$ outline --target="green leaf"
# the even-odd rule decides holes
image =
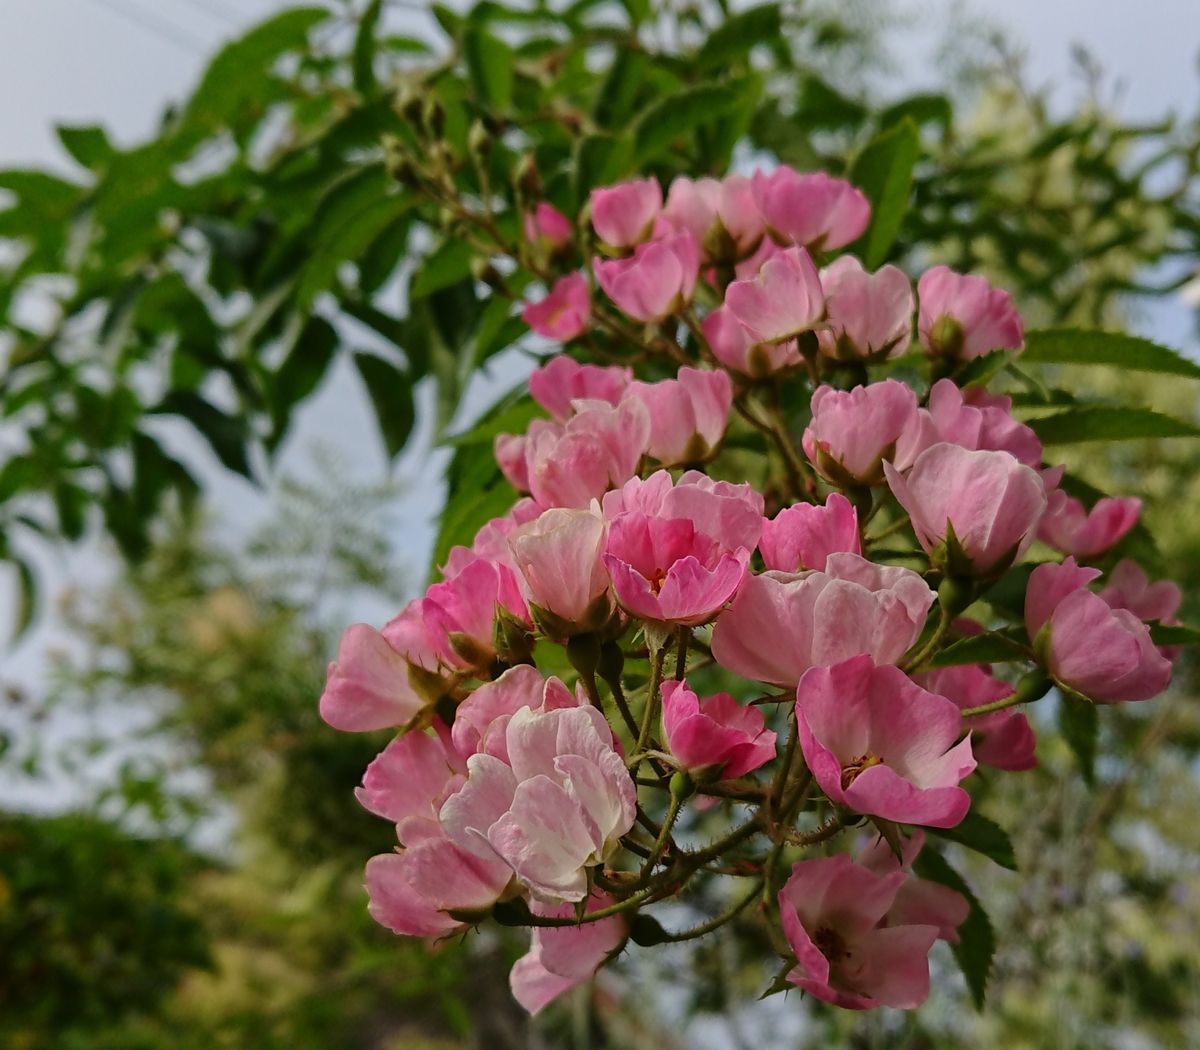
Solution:
[[[467,241],[452,239],[444,242],[428,255],[414,275],[409,290],[410,297],[414,299],[425,297],[456,284],[470,275],[471,248]]]
[[[993,821],[972,810],[958,825],[952,828],[930,828],[929,832],[982,854],[1001,866],[1016,872],[1018,867],[1011,840],[1006,831]]]
[[[284,435],[292,407],[313,392],[326,373],[336,351],[339,340],[337,333],[330,323],[321,317],[311,316],[304,322],[283,361],[273,376],[272,411],[276,434],[272,435],[276,442]]]
[[[781,16],[779,7],[772,2],[747,9],[728,18],[711,33],[696,55],[696,68],[702,71],[727,68],[730,63],[745,58],[755,45],[772,43],[781,31]]]
[[[1090,785],[1093,781],[1099,727],[1097,710],[1094,704],[1078,694],[1059,685],[1061,696],[1058,718],[1059,731],[1076,757],[1085,781]]]
[[[115,151],[102,127],[93,125],[89,126],[76,126],[58,125],[56,129],[57,136],[65,149],[80,165],[89,170],[94,171],[101,167],[114,155]]]
[[[700,85],[659,99],[641,111],[633,127],[633,161],[640,166],[668,149],[678,137],[720,117],[736,105],[741,97],[741,92],[731,85]]]
[[[819,76],[809,73],[801,81],[794,121],[796,126],[805,131],[838,129],[858,127],[867,117],[868,109],[859,102],[840,93]]]
[[[1147,409],[1127,407],[1097,406],[1085,406],[1025,421],[1046,445],[1151,438],[1200,437],[1200,429],[1193,424]]]
[[[1022,646],[1001,634],[987,633],[962,639],[953,643],[938,653],[928,662],[928,666],[935,668],[980,663],[1000,663],[1028,659],[1028,654]]]
[[[226,45],[210,63],[189,103],[181,121],[179,136],[185,145],[243,122],[239,119],[246,111],[258,114],[264,105],[264,84],[269,81],[271,68],[283,54],[306,48],[309,33],[315,26],[329,18],[331,11],[322,7],[301,7],[287,10],[253,28],[241,38]]]
[[[913,170],[921,151],[918,129],[912,119],[907,118],[877,135],[865,148],[851,167],[849,180],[864,191],[872,206],[871,223],[864,235],[848,249],[861,258],[868,269],[873,270],[886,260],[888,253],[900,230],[908,205],[913,178]]]
[[[952,105],[945,95],[921,93],[903,99],[883,110],[878,116],[878,123],[882,129],[901,122],[905,119],[910,119],[919,126],[931,123],[939,124],[944,128],[950,125],[953,115]]]
[[[156,414],[175,414],[187,419],[206,440],[219,460],[229,469],[251,480],[252,473],[247,454],[246,443],[248,436],[245,420],[227,414],[191,391],[177,390],[171,392],[156,406],[150,411]]]
[[[352,58],[353,80],[356,90],[364,96],[371,94],[375,89],[376,81],[374,70],[374,62],[376,50],[376,32],[382,8],[383,0],[371,0],[362,14],[355,39]]]
[[[918,876],[951,888],[964,896],[970,907],[968,917],[959,928],[959,942],[950,946],[961,969],[977,1009],[983,1006],[995,948],[994,930],[986,912],[965,881],[937,851],[926,847],[916,858],[912,869]]]
[[[514,55],[509,45],[478,25],[473,25],[464,32],[462,43],[463,54],[472,83],[482,100],[494,110],[503,112],[511,108],[514,77]]]
[[[16,605],[10,642],[16,642],[25,634],[33,621],[37,605],[37,582],[31,566],[23,558],[13,557],[12,563],[16,571],[18,584]]]
[[[1200,629],[1180,624],[1164,624],[1157,622],[1150,622],[1150,630],[1151,638],[1156,645],[1193,645],[1200,644]]]
[[[1137,371],[1176,375],[1200,380],[1200,365],[1172,349],[1139,337],[1120,333],[1079,329],[1046,329],[1025,332],[1026,347],[1022,358],[1024,362],[1112,366]]]
[[[468,445],[485,444],[490,448],[493,440],[498,434],[506,433],[523,434],[532,420],[542,415],[541,409],[522,387],[517,390],[518,398],[507,397],[500,403],[504,406],[498,411],[489,412],[482,420],[466,431],[447,438],[443,444],[459,447]]]
[[[359,353],[354,355],[354,360],[374,408],[382,438],[389,457],[394,458],[403,448],[415,424],[415,411],[411,378],[405,373],[380,357],[369,354]]]
[[[633,140],[627,135],[595,134],[579,139],[575,148],[573,168],[573,186],[575,206],[580,208],[586,201],[591,190],[596,187],[610,185],[623,177],[632,166]]]
[[[35,459],[22,455],[12,457],[0,467],[0,503],[5,502],[22,491],[34,488],[38,484],[41,472]]]
[[[994,350],[972,359],[954,374],[954,381],[963,388],[987,385],[992,378],[1017,358],[1018,352],[1010,350]]]

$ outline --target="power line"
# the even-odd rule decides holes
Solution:
[[[198,50],[206,51],[210,48],[208,43],[177,23],[160,15],[126,5],[125,0],[94,0],[94,2],[111,13],[193,54]]]

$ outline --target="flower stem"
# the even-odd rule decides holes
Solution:
[[[762,887],[762,880],[759,876],[750,892],[723,913],[695,927],[676,933],[668,933],[663,939],[662,943],[677,943],[699,938],[717,929],[731,921],[753,901],[758,898]]]

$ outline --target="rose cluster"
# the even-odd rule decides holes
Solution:
[[[969,363],[995,351],[1020,351],[1024,326],[1009,296],[982,279],[935,266],[913,284],[895,265],[869,272],[847,249],[870,224],[868,199],[845,180],[779,167],[771,173],[672,182],[666,197],[654,178],[594,190],[578,223],[544,200],[528,208],[518,257],[549,289],[523,316],[538,335],[572,346],[534,371],[527,386],[545,417],[494,440],[497,463],[515,490],[513,508],[448,555],[442,578],[380,630],[357,624],[346,631],[320,703],[324,719],[342,731],[400,730],[363,776],[360,803],[395,825],[399,846],[366,866],[371,915],[398,934],[438,938],[489,919],[533,928],[531,949],[512,969],[513,994],[532,1012],[587,978],[627,945],[685,940],[757,911],[784,961],[783,981],[845,1008],[916,1007],[929,995],[928,952],[936,939],[957,940],[969,903],[957,890],[914,874],[927,835],[966,819],[977,764],[1018,772],[1036,764],[1034,727],[1021,708],[1052,690],[1096,704],[1150,699],[1169,685],[1172,653],[1155,646],[1147,621],[1172,622],[1180,591],[1110,553],[1139,522],[1138,500],[1104,498],[1087,508],[1006,397],[986,392]],[[647,909],[714,884],[734,886],[728,909],[693,928],[669,932]],[[989,639],[1010,655],[996,666],[958,655]],[[1023,616],[995,594],[1023,590]]]

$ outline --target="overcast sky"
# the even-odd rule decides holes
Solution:
[[[53,124],[102,123],[120,145],[130,145],[150,135],[166,102],[186,96],[212,52],[228,37],[284,5],[276,0],[0,0],[0,167],[29,166],[71,167],[54,138]],[[1070,46],[1082,42],[1123,86],[1121,109],[1130,118],[1159,117],[1168,109],[1194,110],[1197,99],[1196,51],[1200,44],[1200,0],[1007,0],[1003,5],[974,0],[961,6],[1001,20],[1027,49],[1034,82],[1054,84],[1064,100],[1071,96]],[[368,478],[386,469],[356,383],[348,368],[338,372],[303,410],[284,462],[300,465],[315,440],[337,447]],[[950,6],[945,0],[915,0],[905,5],[915,16],[912,38],[915,57],[908,64],[920,81],[937,80],[925,54],[947,23]],[[436,501],[427,498],[438,468],[424,457],[424,473],[413,487],[417,496],[405,504],[406,541],[414,566],[424,564]],[[261,499],[248,487],[203,461],[197,465],[214,484],[209,498],[235,521],[251,522],[261,509]],[[36,686],[44,647],[56,634],[49,622],[14,654],[0,654],[1,680],[19,679]],[[1148,318],[1149,333],[1196,351],[1185,311],[1166,307]],[[53,580],[75,579],[95,579],[95,550],[39,559]],[[13,582],[0,571],[0,636]],[[397,466],[400,475],[414,476],[418,465],[410,460]],[[187,456],[207,454],[193,447]]]

